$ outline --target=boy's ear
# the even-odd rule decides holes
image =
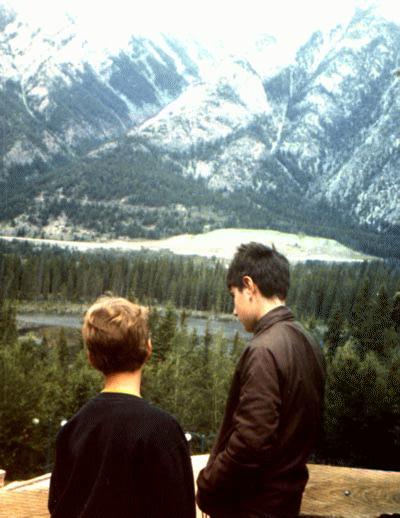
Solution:
[[[94,367],[93,360],[92,361],[92,356],[89,350],[86,350],[87,359],[91,367]]]
[[[149,360],[152,354],[153,349],[152,344],[151,338],[149,338],[147,344],[147,356],[146,361]]]
[[[252,278],[251,277],[246,275],[245,277],[244,275],[242,279],[244,287],[245,288],[249,290],[253,293],[255,292],[256,286]]]

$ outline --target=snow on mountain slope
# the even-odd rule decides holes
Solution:
[[[225,64],[221,73],[210,82],[191,85],[179,98],[168,105],[158,114],[144,123],[130,134],[138,133],[144,137],[161,141],[163,146],[172,149],[184,149],[192,145],[196,145],[202,142],[212,142],[218,139],[226,138],[238,129],[245,127],[257,116],[261,115],[266,116],[270,115],[271,109],[261,79],[246,63],[231,63]]]

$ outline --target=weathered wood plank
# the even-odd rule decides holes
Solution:
[[[27,490],[23,492],[7,491],[0,491],[0,518],[48,518],[49,514],[47,508],[48,490]]]
[[[400,472],[391,472],[309,464],[310,478],[303,498],[302,515],[347,518],[375,518],[385,514],[392,515],[396,513],[400,514]]]

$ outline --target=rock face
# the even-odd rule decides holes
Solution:
[[[293,100],[290,107],[288,136],[280,147],[278,154],[282,162],[294,163],[300,172],[307,171],[307,196],[324,198],[334,207],[350,214],[359,222],[379,226],[385,223],[397,225],[400,221],[400,204],[388,195],[389,190],[393,195],[399,184],[399,177],[395,173],[399,164],[399,146],[398,133],[395,128],[400,106],[400,83],[394,72],[398,64],[398,50],[400,43],[400,27],[375,18],[369,13],[359,13],[348,27],[332,33],[327,41],[318,34],[304,49],[299,50],[297,61],[298,67],[294,69]]]
[[[317,230],[319,217],[323,222],[321,229],[329,223],[337,228],[350,226],[379,233],[400,231],[399,177],[400,147],[399,119],[400,105],[400,79],[396,72],[399,66],[400,27],[367,11],[358,11],[348,26],[337,27],[328,34],[314,33],[290,65],[279,68],[268,66],[268,56],[273,57],[275,42],[270,38],[260,39],[252,49],[244,49],[242,56],[217,55],[193,42],[184,42],[161,35],[154,39],[133,37],[128,47],[113,54],[95,52],[77,32],[72,22],[51,37],[22,23],[15,15],[4,10],[0,12],[1,96],[6,107],[6,128],[3,150],[3,182],[15,175],[15,166],[26,166],[23,174],[31,179],[31,212],[54,201],[63,197],[83,206],[122,205],[136,219],[138,211],[173,206],[178,217],[200,207],[199,196],[207,197],[208,210],[200,216],[205,229],[229,224],[248,225],[248,205],[240,200],[251,199],[257,226],[273,225],[285,229],[295,219]],[[103,180],[112,181],[122,170],[130,179],[124,192],[93,193],[82,186],[89,179],[80,171],[83,160],[87,175],[94,179],[104,165]],[[196,200],[190,195],[178,196],[174,187],[175,197],[164,196],[163,184],[182,177],[182,191],[192,182],[196,186]],[[150,159],[148,187],[154,195],[146,201],[134,197]],[[42,171],[61,161],[68,164],[69,183],[59,181],[63,171],[54,170],[44,181]],[[57,209],[54,205],[50,216],[69,216],[64,204]],[[12,218],[22,217],[23,211],[13,210]],[[126,234],[122,228],[115,227],[110,233]],[[129,235],[140,234],[143,225]],[[3,221],[11,217],[9,212],[2,215]],[[79,225],[90,227],[83,219]]]

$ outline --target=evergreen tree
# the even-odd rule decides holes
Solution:
[[[382,457],[380,460],[380,466],[384,469],[399,470],[399,465],[398,456],[396,452],[400,451],[400,359],[400,348],[393,349],[387,365],[387,380],[385,394],[383,414],[383,419],[380,425],[387,433],[383,447]]]
[[[63,396],[66,400],[65,411],[68,415],[63,415],[63,417],[70,417],[89,399],[97,394],[101,390],[103,382],[102,375],[92,367],[89,364],[86,352],[81,348],[68,369],[67,387],[63,391]]]
[[[232,357],[229,353],[228,343],[222,334],[216,334],[214,340],[213,347],[211,348],[210,369],[209,401],[211,413],[211,425],[210,430],[215,433],[217,432],[221,423],[231,380],[235,364]]]
[[[172,304],[168,304],[165,309],[165,314],[161,319],[156,331],[152,336],[153,348],[153,353],[156,359],[163,361],[167,358],[168,353],[171,348],[172,342],[177,330],[177,325],[178,317],[175,309]]]
[[[370,291],[370,284],[368,281],[364,281],[357,295],[352,311],[350,323],[350,328],[351,334],[354,338],[361,353],[364,354],[369,350],[375,350],[375,343],[371,325],[372,319],[372,311],[373,311]]]
[[[59,335],[57,346],[57,359],[63,376],[67,372],[69,365],[69,352],[68,347],[65,330],[64,328],[60,328]]]
[[[325,406],[325,437],[324,456],[326,461],[368,468],[390,466],[398,470],[398,462],[392,458],[395,454],[394,441],[400,444],[400,429],[394,424],[399,422],[398,389],[393,388],[398,382],[398,374],[387,368],[386,362],[379,358],[375,352],[369,351],[361,357],[353,343],[347,342],[344,346],[339,347],[334,358],[328,365]],[[393,359],[392,368],[397,369],[399,362]]]
[[[236,331],[232,342],[231,356],[234,363],[235,364],[236,364],[240,356],[241,355],[245,345],[245,343],[243,339],[242,340],[238,331]]]
[[[179,325],[181,328],[187,326],[187,321],[188,315],[187,311],[186,311],[183,309],[180,314],[179,321]]]
[[[6,347],[0,347],[0,377],[1,381],[0,400],[0,463],[7,470],[8,476],[11,480],[21,477],[38,475],[37,471],[43,463],[44,438],[35,427],[36,419],[43,425],[43,419],[40,413],[40,402],[43,392],[43,386],[46,382],[46,371],[39,362],[38,348],[41,346],[28,338],[22,341],[11,343]]]
[[[324,339],[326,345],[328,358],[332,359],[336,352],[337,348],[344,344],[345,326],[345,322],[343,314],[339,308],[335,308],[331,316],[328,321],[328,328],[325,334]]]
[[[394,324],[394,326],[397,332],[399,332],[400,330],[400,292],[397,292],[394,297],[393,300],[393,305],[391,313],[391,318]]]
[[[388,294],[385,287],[381,286],[374,301],[373,301],[371,314],[370,333],[371,337],[370,341],[371,345],[371,349],[382,355],[384,352],[384,338],[385,332],[392,327],[393,323],[391,317],[391,309]]]
[[[388,359],[390,359],[394,353],[400,349],[400,338],[399,334],[395,330],[393,326],[389,329],[385,329],[383,335],[383,356]]]

